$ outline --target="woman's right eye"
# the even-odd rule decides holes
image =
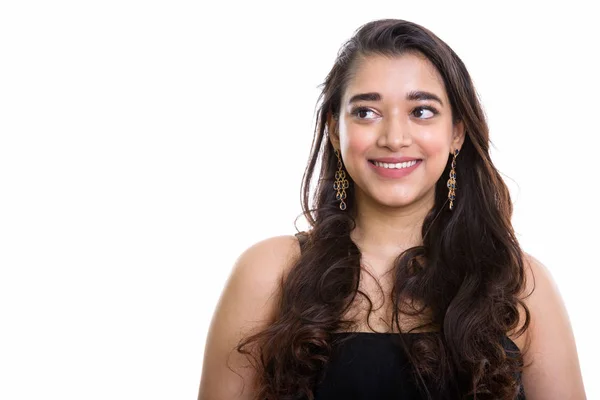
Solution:
[[[374,114],[376,113],[372,110],[365,107],[358,107],[354,109],[353,109],[351,113],[352,115],[356,117],[360,120],[370,119],[372,118],[365,118],[369,115],[367,114],[370,113]]]

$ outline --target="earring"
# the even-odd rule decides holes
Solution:
[[[333,185],[333,189],[337,191],[336,196],[336,200],[341,201],[339,206],[341,210],[346,210],[346,204],[343,200],[347,198],[346,190],[349,186],[349,182],[346,178],[346,174],[342,166],[342,162],[339,151],[335,148],[335,153],[337,157],[338,161],[338,169],[335,174],[335,181]]]
[[[456,177],[456,173],[455,169],[456,165],[456,158],[459,153],[458,149],[454,149],[453,159],[451,164],[451,168],[449,176],[449,180],[447,182],[447,186],[449,190],[448,197],[450,201],[449,209],[452,210],[453,208],[453,203],[455,199]]]

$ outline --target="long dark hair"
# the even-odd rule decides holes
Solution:
[[[453,210],[449,210],[446,184],[451,159],[435,187],[435,204],[426,217],[422,226],[423,245],[407,249],[396,258],[392,294],[394,323],[400,333],[399,314],[419,315],[427,306],[429,318],[426,323],[416,328],[434,327],[440,335],[420,335],[403,344],[423,393],[431,398],[513,399],[519,388],[517,377],[523,366],[523,354],[508,355],[502,343],[505,335],[519,326],[519,305],[525,310],[524,323],[516,333],[521,336],[529,324],[529,311],[519,295],[524,288],[524,257],[511,225],[512,205],[509,191],[490,158],[488,126],[469,73],[461,60],[447,44],[422,26],[403,20],[386,19],[366,23],[343,45],[331,70],[322,86],[311,153],[302,183],[302,210],[311,227],[303,251],[281,285],[277,314],[267,328],[241,341],[236,350],[250,356],[257,371],[257,399],[284,399],[313,398],[312,390],[317,382],[321,370],[328,361],[334,332],[349,329],[353,323],[343,317],[357,295],[364,296],[373,309],[367,295],[359,289],[361,253],[349,235],[355,225],[354,187],[350,179],[346,211],[341,211],[333,189],[337,160],[329,136],[329,123],[339,115],[342,96],[358,59],[371,55],[399,56],[408,52],[419,52],[428,58],[441,74],[451,106],[453,122],[463,121],[466,135],[455,170],[457,177],[456,201]],[[422,306],[411,310],[406,307],[406,298]],[[317,178],[314,172],[319,163],[321,167]],[[316,178],[313,197],[310,187]]]

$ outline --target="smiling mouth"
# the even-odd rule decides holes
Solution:
[[[368,160],[370,163],[378,167],[389,169],[400,169],[409,168],[413,166],[422,160],[418,159],[420,160],[414,160],[398,163],[387,163],[370,160]]]

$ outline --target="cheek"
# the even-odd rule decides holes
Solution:
[[[420,140],[418,144],[426,160],[425,166],[427,171],[426,174],[438,177],[443,172],[448,160],[450,149],[450,141],[443,135],[432,135],[426,138],[424,137]]]
[[[365,168],[365,163],[364,165],[366,155],[373,144],[372,140],[368,136],[370,135],[362,135],[357,132],[346,132],[346,135],[342,135],[340,138],[340,145],[343,150],[344,156],[344,167],[351,177],[358,177],[361,173],[360,171]]]
[[[447,152],[449,153],[449,148],[450,144],[449,135],[444,132],[432,132],[420,136],[418,140],[418,144],[425,156],[429,158],[437,157],[442,156]]]
[[[349,132],[341,138],[341,145],[346,151],[347,155],[360,155],[366,152],[372,145],[372,140],[368,134],[360,134],[360,132]]]

